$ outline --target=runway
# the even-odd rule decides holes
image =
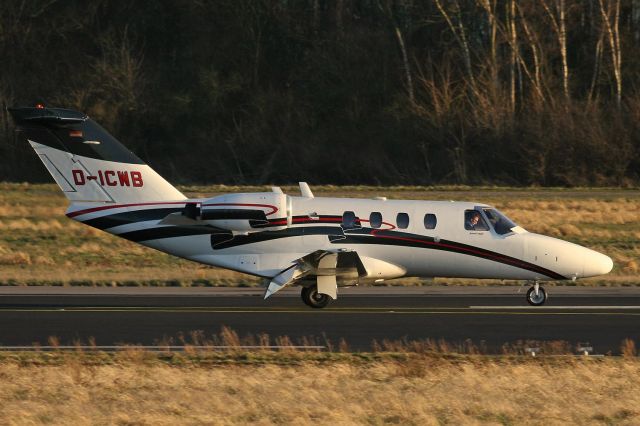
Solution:
[[[323,310],[310,309],[301,303],[298,288],[288,289],[264,302],[261,289],[196,288],[124,288],[0,287],[0,346],[47,345],[51,336],[55,336],[61,344],[86,343],[92,338],[96,345],[181,343],[180,338],[198,330],[206,337],[219,333],[223,326],[230,327],[241,336],[267,334],[274,340],[275,336],[288,336],[294,343],[311,342],[322,345],[337,345],[343,338],[352,350],[366,351],[371,349],[373,341],[439,339],[455,344],[469,339],[477,345],[482,344],[490,352],[499,352],[503,344],[526,340],[545,341],[559,340],[591,346],[596,354],[619,353],[622,339],[630,338],[640,342],[640,288],[599,288],[555,287],[547,288],[550,298],[545,306],[536,308],[526,305],[523,287],[428,287],[406,288],[382,287],[344,289],[339,299]]]

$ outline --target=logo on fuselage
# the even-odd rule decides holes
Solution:
[[[82,170],[76,169],[72,169],[72,174],[75,185],[84,185],[91,181],[95,181],[102,186],[107,186],[138,187],[142,187],[144,183],[142,177],[141,172],[137,171],[125,171],[103,170],[98,170],[97,175],[88,175]]]

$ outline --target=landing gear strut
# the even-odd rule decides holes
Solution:
[[[313,308],[323,308],[328,305],[330,301],[330,297],[326,294],[318,293],[316,284],[311,286],[303,287],[301,293],[301,297],[304,303],[309,306]]]
[[[547,296],[546,292],[543,287],[540,286],[538,282],[534,282],[536,283],[527,291],[526,298],[528,303],[533,306],[540,306],[544,304],[547,300]]]

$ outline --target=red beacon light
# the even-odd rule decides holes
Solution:
[[[40,103],[37,103],[35,106],[35,108],[39,109],[43,109],[45,108],[44,104]]]

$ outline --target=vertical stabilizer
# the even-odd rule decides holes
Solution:
[[[96,202],[126,204],[174,200],[184,200],[185,196],[124,146],[99,125],[83,113],[66,109],[38,107],[34,108],[12,108],[8,109],[16,122],[19,136],[28,141],[56,182],[69,200],[75,202]]]

